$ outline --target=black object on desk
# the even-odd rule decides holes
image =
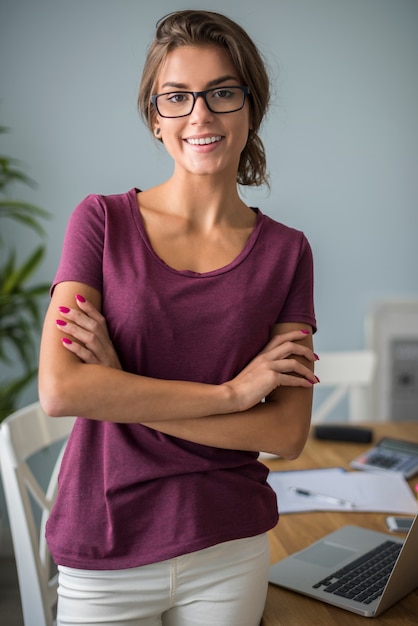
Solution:
[[[373,436],[373,431],[369,428],[357,426],[330,424],[319,424],[314,427],[313,435],[318,439],[336,441],[340,441],[358,443],[371,443]]]

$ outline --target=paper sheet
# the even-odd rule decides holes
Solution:
[[[334,510],[355,512],[360,511],[370,511],[405,514],[416,514],[418,510],[418,503],[407,482],[402,475],[394,472],[360,472],[346,471],[341,468],[332,468],[328,469],[302,470],[280,472],[271,472],[267,480],[277,495],[280,514],[307,511]],[[331,496],[352,503],[352,507],[329,500],[322,496]],[[315,495],[301,495],[294,490],[299,489],[315,492]]]

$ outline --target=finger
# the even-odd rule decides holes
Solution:
[[[279,379],[280,381],[279,386],[283,386],[311,388],[311,387],[320,381],[314,379],[311,372],[311,379],[307,378],[284,373],[279,375]]]
[[[61,315],[69,325],[72,323],[71,328],[74,330],[76,326],[87,331],[96,336],[103,341],[108,341],[108,333],[105,319],[93,306],[94,317],[93,317],[86,313],[64,306],[59,306],[58,309]],[[77,337],[83,340],[83,337]],[[61,325],[64,326],[63,322]]]
[[[71,335],[75,339],[85,344],[90,344],[95,341],[96,334],[87,328],[83,326],[79,323],[70,321],[70,319],[65,320],[57,319],[56,322],[58,329],[65,333]]]
[[[102,343],[98,332],[93,332],[82,327],[81,326],[70,321],[56,319],[56,323],[58,329],[68,335],[74,340],[82,344],[91,352],[92,352],[99,361],[105,359],[106,353],[105,349],[102,345],[106,345],[106,342]]]
[[[59,306],[58,309],[61,315],[65,318],[70,320],[79,325],[79,326],[92,331],[96,331],[99,327],[103,333],[107,335],[107,328],[105,319],[91,304],[91,311],[87,311],[83,312],[77,309],[73,309],[65,306]]]
[[[65,337],[62,340],[63,346],[69,351],[78,356],[81,361],[88,364],[99,364],[98,360],[93,353],[82,345],[69,339]]]
[[[105,365],[113,368],[121,369],[120,363],[116,353],[113,349],[109,349],[109,345],[100,343],[96,336],[83,330],[76,326],[69,324],[65,326],[61,324],[57,324],[58,328],[71,337],[71,339],[67,336],[62,339],[64,346],[76,354],[85,362]]]
[[[77,354],[85,363],[94,363],[103,365],[117,369],[122,369],[118,356],[111,343],[107,335],[99,335],[98,331],[92,332],[87,330],[69,321],[61,320],[56,320],[58,329],[68,335],[74,340],[73,342],[67,337],[63,338],[63,342],[66,348],[74,344],[69,349]],[[78,344],[82,347],[77,348]]]
[[[76,300],[77,307],[91,318],[99,322],[103,322],[104,318],[98,309],[89,301],[81,294],[77,294],[75,298]]]
[[[279,372],[287,375],[291,375],[298,378],[303,378],[307,380],[312,384],[316,384],[320,382],[319,378],[318,378],[310,368],[305,366],[301,362],[296,359],[289,359],[282,361],[278,362],[275,369]]]
[[[304,378],[313,384],[315,384],[320,381],[314,374],[311,368],[305,365],[303,362],[296,358],[290,358],[286,359],[273,360],[266,366],[278,374],[289,374]]]
[[[261,358],[275,360],[286,359],[295,356],[303,357],[307,360],[311,362],[318,360],[317,356],[309,346],[295,342],[288,341],[280,345],[271,347],[268,351],[263,351],[260,355]]]
[[[288,342],[295,342],[300,341],[307,338],[311,333],[311,331],[304,329],[297,329],[281,334],[277,334],[272,337],[260,353],[260,354],[273,348],[281,345]]]

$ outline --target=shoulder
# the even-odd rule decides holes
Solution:
[[[136,200],[136,190],[130,190],[129,192],[115,195],[107,195],[91,194],[85,197],[74,209],[70,216],[66,229],[66,239],[74,243],[74,238],[79,238],[90,245],[95,242],[103,244],[106,232],[114,232],[126,230],[132,222],[130,216],[134,214],[134,203]]]
[[[294,237],[298,237],[303,236],[303,232],[287,225],[275,219],[270,216],[263,213],[258,209],[258,212],[264,228],[269,232],[276,234],[279,234],[283,236]]]
[[[264,238],[272,243],[272,244],[289,247],[295,247],[301,249],[310,248],[309,242],[304,232],[293,227],[288,226],[281,222],[274,219],[258,210],[260,222],[261,222],[261,233]]]
[[[117,211],[130,210],[133,204],[136,200],[136,196],[137,190],[134,188],[127,192],[119,194],[108,195],[90,194],[83,199],[75,208],[74,213],[80,213],[97,212],[106,213],[110,211]]]

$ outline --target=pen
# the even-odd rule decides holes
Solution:
[[[338,504],[345,507],[350,508],[355,508],[355,503],[333,496],[320,493],[310,490],[297,487],[289,487],[290,490],[298,495],[306,496],[311,497],[315,497],[331,503]]]

